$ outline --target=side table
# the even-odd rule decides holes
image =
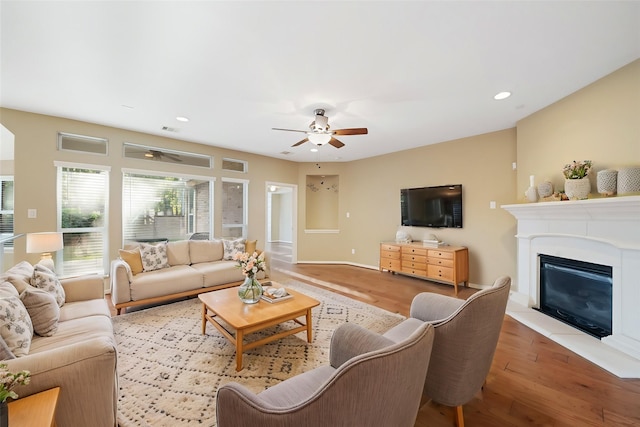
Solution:
[[[14,427],[55,427],[55,412],[60,390],[60,387],[58,387],[12,401],[8,404],[9,426]]]

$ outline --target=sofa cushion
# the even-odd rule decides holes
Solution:
[[[217,261],[213,262],[194,264],[191,267],[199,272],[204,278],[204,286],[207,287],[220,285],[235,282],[242,281],[246,278],[242,273],[241,269],[237,267],[237,263],[232,261]]]
[[[165,242],[154,245],[143,243],[140,244],[140,250],[143,268],[144,272],[153,271],[169,267],[167,253],[167,246]]]
[[[189,242],[189,247],[191,263],[194,264],[206,262],[219,261],[223,259],[223,244],[221,240],[193,240]]]
[[[97,316],[97,315],[109,317],[110,319],[111,315],[107,302],[103,299],[93,299],[74,302],[67,302],[60,310],[60,322],[68,321],[69,320],[91,316]]]
[[[37,264],[34,269],[33,276],[31,280],[31,285],[44,290],[50,293],[54,296],[59,307],[65,304],[65,292],[63,287],[56,275],[56,274],[43,265]]]
[[[245,239],[227,240],[223,239],[224,252],[223,257],[224,260],[233,260],[236,253],[245,253]]]
[[[50,337],[46,337],[34,336],[31,346],[30,354],[40,353],[46,351],[59,349],[65,346],[69,346],[70,351],[79,344],[97,337],[107,337],[114,342],[112,322],[110,318],[103,316],[90,316],[61,322],[60,321],[57,333]],[[76,357],[80,360],[86,355],[79,353]]]
[[[30,316],[33,327],[35,333],[42,336],[51,336],[57,331],[60,314],[60,308],[57,303],[54,296],[45,290],[30,286],[19,296],[25,306]]]
[[[145,272],[134,277],[133,281],[130,285],[130,293],[132,301],[168,295],[200,288],[203,288],[203,278],[201,274],[189,266],[178,265],[170,267],[160,270]]]
[[[33,328],[29,314],[19,297],[13,296],[10,297],[0,298],[0,334],[10,350],[17,358],[28,354],[30,349],[33,332]]]
[[[190,258],[189,241],[185,240],[180,241],[170,242],[167,245],[167,249],[168,263],[170,266],[181,265],[188,265],[191,263]]]
[[[118,251],[121,259],[128,264],[131,270],[132,274],[138,274],[142,272],[143,268],[140,250],[141,248],[137,247],[131,250],[121,249]]]

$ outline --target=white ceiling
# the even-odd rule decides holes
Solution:
[[[516,122],[640,57],[640,1],[442,1],[384,2],[166,1],[46,2],[1,1],[1,67],[0,106],[63,117],[297,161],[349,161],[516,126]],[[306,130],[317,107],[325,108],[332,128],[368,127],[369,135],[338,137],[347,145],[339,150],[327,145],[314,154],[309,143],[291,149],[305,134],[273,131],[272,127]],[[508,100],[494,101],[492,96],[503,89],[514,93]],[[177,114],[191,118],[187,124],[176,121]],[[161,130],[163,126],[178,128],[176,134]]]

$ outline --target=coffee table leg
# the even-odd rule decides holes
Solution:
[[[235,339],[236,341],[236,371],[238,371],[242,370],[242,353],[243,347],[243,331],[241,330],[237,330]]]
[[[312,341],[312,324],[311,309],[307,309],[306,315],[307,333],[307,338],[309,343],[313,342]]]
[[[207,309],[206,304],[203,303],[202,306],[202,334],[204,335],[206,332],[206,324],[207,320],[206,317]]]

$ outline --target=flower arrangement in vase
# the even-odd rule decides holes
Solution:
[[[260,254],[256,252],[250,254],[246,252],[242,253],[239,252],[234,255],[234,259],[238,262],[237,268],[241,268],[242,272],[245,276],[245,280],[238,290],[239,298],[245,303],[251,304],[256,303],[259,301],[263,291],[262,287],[255,277],[256,274],[261,271],[265,271],[265,265],[264,252]]]
[[[582,161],[574,161],[565,165],[562,171],[565,178],[565,193],[570,200],[578,200],[587,199],[591,189],[591,184],[588,175],[592,167],[592,163],[589,159]]]
[[[30,380],[30,372],[25,370],[14,373],[9,372],[6,364],[0,364],[0,425],[4,426],[8,426],[8,417],[7,398],[16,399],[19,397],[13,390],[16,386],[29,384]]]

